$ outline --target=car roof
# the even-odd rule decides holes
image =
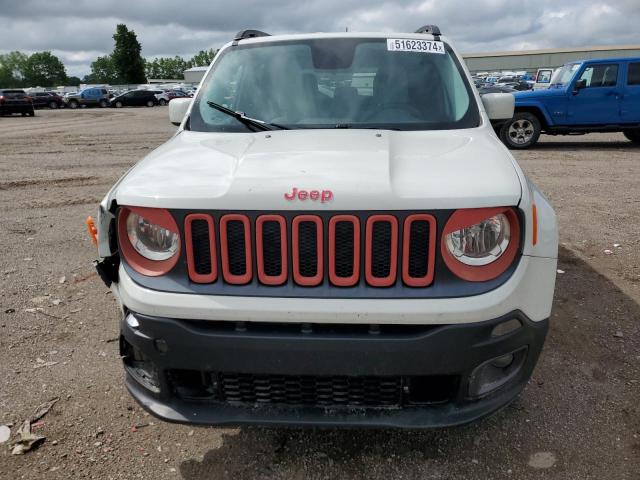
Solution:
[[[434,40],[435,36],[431,34],[419,33],[412,33],[368,32],[337,32],[329,33],[319,32],[317,33],[301,34],[271,35],[254,37],[238,40],[238,44],[244,45],[249,44],[264,43],[294,40],[327,39],[338,38],[378,38],[382,39],[391,38],[397,38],[429,40]],[[441,34],[437,40],[446,41],[446,37]]]

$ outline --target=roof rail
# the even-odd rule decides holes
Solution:
[[[245,29],[247,30],[242,30],[237,33],[234,38],[234,43],[244,39],[251,38],[270,36],[270,34],[258,30],[252,29]]]
[[[418,33],[431,34],[435,37],[439,37],[441,35],[441,31],[437,25],[424,25],[415,31],[415,33]]]

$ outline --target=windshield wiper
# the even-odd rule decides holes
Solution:
[[[243,112],[238,112],[211,101],[205,102],[211,107],[236,119],[248,127],[252,127],[262,131],[280,129],[289,129],[282,125],[266,122],[246,116]]]

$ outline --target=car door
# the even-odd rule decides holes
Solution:
[[[137,106],[141,106],[145,105],[146,101],[146,95],[147,95],[145,91],[136,91],[135,94],[135,105]]]
[[[135,92],[128,92],[121,96],[122,105],[127,106],[134,106],[136,105],[135,100]]]
[[[627,72],[625,84],[622,96],[621,107],[621,123],[640,123],[640,60],[627,63]]]
[[[569,99],[568,106],[568,118],[571,125],[597,125],[616,124],[620,122],[621,83],[621,70],[619,62],[605,62],[601,63],[584,65],[568,90]]]
[[[95,102],[95,89],[88,89],[84,91],[81,93],[83,103],[87,105],[93,105]]]

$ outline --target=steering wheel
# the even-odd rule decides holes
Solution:
[[[366,116],[363,120],[368,121],[386,111],[400,111],[409,114],[418,119],[422,117],[422,112],[416,107],[407,103],[390,103],[382,105],[376,105],[373,111]]]

